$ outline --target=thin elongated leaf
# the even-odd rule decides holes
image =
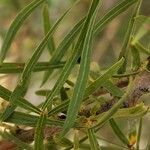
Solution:
[[[119,118],[117,117],[121,118],[124,117],[127,118],[125,117],[129,118],[128,117],[133,119],[141,117],[148,112],[149,108],[149,107],[144,106],[143,108],[143,104],[139,104],[141,105],[136,106],[136,109],[135,107],[131,108],[120,109],[112,116],[110,117],[113,118]],[[84,141],[88,139],[87,135],[86,137],[85,135],[79,142],[80,144],[84,142]],[[101,126],[97,128],[96,127],[95,132],[100,131],[98,130],[102,127]],[[127,111],[131,112],[127,114],[129,115],[126,114],[125,116],[126,111]],[[120,112],[122,112],[123,111],[122,115],[119,116]],[[138,111],[139,109],[139,114],[135,114],[138,113],[135,111]],[[105,114],[108,112],[103,113]]]
[[[0,67],[0,73],[6,74],[11,73],[21,73],[23,71],[25,64],[23,63],[3,63]],[[56,69],[61,68],[63,67],[65,63],[64,62],[60,62],[56,64],[51,64],[48,62],[39,62],[39,64],[38,62],[33,70],[33,72],[38,72],[47,70],[52,69]]]
[[[45,36],[47,34],[51,27],[51,24],[49,15],[48,6],[45,4],[43,7],[43,13],[42,11],[43,19],[44,28]],[[50,55],[51,54],[54,52],[55,48],[54,40],[53,37],[51,37],[48,42],[47,45]]]
[[[107,89],[113,96],[120,97],[123,95],[123,91],[112,83],[111,81],[106,81],[103,85],[103,87]]]
[[[96,19],[97,9],[99,5],[99,0],[95,1],[94,0],[91,6],[90,10],[84,25],[83,30],[87,30],[86,33],[85,38],[83,44],[83,48],[81,58],[82,58],[81,60],[79,74],[77,78],[77,80],[74,89],[73,95],[71,101],[70,101],[67,113],[67,117],[65,121],[65,124],[63,128],[62,136],[64,136],[70,129],[74,123],[77,116],[78,111],[82,101],[86,87],[87,82],[88,78],[89,70],[90,70],[90,66],[91,48],[93,32],[95,20]],[[94,10],[96,11],[93,11]],[[83,37],[84,39],[84,36]]]
[[[100,150],[100,147],[97,140],[93,129],[87,129],[88,139],[89,137],[90,146],[92,150]]]
[[[3,44],[1,49],[0,56],[0,64],[2,63],[6,56],[6,54],[16,34],[19,29],[28,16],[32,13],[35,9],[36,8],[44,2],[46,1],[44,0],[37,0],[39,1],[34,1],[32,2],[20,11],[12,23],[7,33]]]
[[[42,107],[42,109],[46,109],[46,108],[53,99],[53,98],[61,88],[67,79],[70,73],[78,58],[80,54],[80,51],[82,47],[81,43],[82,39],[80,41],[80,37],[76,45],[76,47],[73,52],[70,58],[65,65],[59,78],[55,84],[53,88],[49,94],[48,95]]]
[[[60,61],[70,46],[75,39],[79,32],[82,26],[82,24],[84,20],[82,18],[82,20],[78,22],[80,23],[77,23],[71,31],[67,34],[63,40],[59,45],[58,47],[53,54],[52,57],[49,62],[50,62],[50,64],[56,63]],[[51,70],[50,70],[46,72],[45,73],[43,78],[42,85],[44,85],[44,84],[48,79],[51,74],[52,74],[53,70],[52,68]]]
[[[116,136],[127,146],[129,145],[129,142],[127,138],[124,134],[120,129],[114,119],[113,118],[109,120],[110,125],[112,128]]]
[[[58,20],[54,25],[48,32],[47,34],[39,45],[36,49],[28,63],[26,65],[22,74],[21,81],[21,82],[25,81],[24,82],[28,79],[36,64],[44,49],[47,44],[53,33],[56,29],[60,23],[69,11],[71,8],[69,8]]]
[[[26,100],[20,97],[17,99],[16,99],[14,103],[16,104],[14,105],[16,105],[27,110],[37,113],[38,113],[42,112],[36,107]],[[0,97],[8,101],[9,101],[10,96],[12,92],[11,92],[7,89],[0,85]]]
[[[137,42],[134,44],[134,46],[135,48],[144,53],[148,55],[150,55],[150,50],[145,48],[141,43]]]
[[[83,48],[82,43],[83,39],[82,34],[81,34],[78,40],[71,56],[66,63],[59,78],[55,84],[53,88],[49,94],[48,95],[42,107],[43,110],[47,109],[46,108],[53,99],[53,98],[55,95],[61,88],[67,79],[72,69],[76,63],[78,58],[79,58],[80,54],[82,50],[82,46]],[[83,35],[84,34],[87,32],[83,31]],[[57,50],[56,51],[57,53]]]
[[[31,146],[30,146],[27,144],[23,142],[10,133],[6,131],[2,132],[3,131],[0,131],[0,135],[5,139],[9,141],[11,141],[15,142],[15,145],[16,143],[18,147],[24,149],[28,150],[32,150]]]
[[[79,150],[79,135],[78,130],[75,130],[74,135],[73,146],[74,150]]]
[[[133,87],[133,81],[131,81],[130,84],[129,84],[125,94],[115,103],[111,109],[107,111],[104,115],[99,118],[98,123],[96,126],[100,126],[111,118],[117,111],[124,101],[128,100],[130,94],[132,90],[131,90]]]
[[[85,98],[92,94],[95,90],[102,86],[110,77],[114,75],[122,64],[124,60],[123,57],[122,59],[109,68],[109,69],[96,80],[92,83],[86,88],[84,98]],[[69,100],[68,100],[64,102],[60,105],[50,111],[49,111],[48,115],[51,115],[59,112],[62,111],[66,110],[67,106],[68,108]]]
[[[11,114],[17,106],[12,104],[10,105],[8,105],[0,116],[0,121],[5,121]]]
[[[114,114],[114,116],[112,117],[117,118],[135,118],[133,119],[144,116],[148,111],[148,107],[147,106],[143,106],[143,104],[140,104],[134,107],[128,108],[117,109],[119,110]]]
[[[140,145],[139,147],[140,143],[141,136],[142,130],[142,125],[143,121],[142,123],[142,118],[139,119],[139,124],[137,137],[136,148],[136,150],[139,150],[140,149]]]
[[[132,59],[132,70],[135,71],[136,71],[140,68],[141,64],[140,55],[139,51],[136,47],[132,46],[131,45]]]
[[[146,17],[142,24],[141,23],[139,30],[138,28],[138,32],[134,35],[134,38],[132,42],[133,45],[137,42],[145,35],[148,33],[149,33],[149,29],[145,27],[148,26],[149,26],[150,22],[150,17]]]
[[[19,125],[23,125],[27,126],[34,127],[36,126],[38,119],[39,121],[39,116],[31,115],[32,114],[27,114],[20,112],[18,112],[14,111],[14,113],[10,116],[12,117],[7,118],[5,121],[5,122],[12,123]],[[62,121],[52,120],[47,118],[46,121],[46,125],[49,126],[55,126],[62,127],[64,123]],[[0,114],[1,116],[1,112]]]
[[[28,82],[26,82],[23,89],[22,86],[18,85],[20,86],[16,86],[18,87],[14,90],[14,93],[16,92],[15,91],[18,91],[18,94],[15,94],[12,93],[9,98],[9,102],[11,102],[9,104],[4,111],[0,117],[0,120],[3,121],[8,118],[17,107],[15,104],[15,100],[18,98],[16,97],[24,97],[25,93],[26,94],[28,87]],[[10,100],[14,100],[12,99],[16,99],[13,101]]]
[[[139,11],[142,1],[143,0],[139,0],[135,7],[129,22],[128,25],[127,30],[125,35],[123,44],[121,50],[120,54],[119,55],[119,59],[123,57],[125,58],[125,62],[124,63],[118,71],[118,73],[124,73],[126,71],[127,57],[129,45],[131,41],[131,38],[135,28],[135,21],[134,17],[136,17],[138,15]]]
[[[71,9],[68,9],[62,16],[49,31],[45,37],[36,49],[28,63],[26,64],[22,74],[21,73],[21,78],[18,84],[12,93],[9,100],[12,104],[12,105],[16,105],[14,103],[18,97],[22,96],[22,92],[23,94],[26,88],[26,84],[27,84],[31,74],[37,62],[45,47],[48,42],[48,41],[52,34],[56,29],[59,24],[68,12]],[[15,106],[11,106],[13,107],[8,107],[8,110],[7,108],[3,115],[3,119],[5,119],[11,115],[16,108]]]
[[[35,131],[34,140],[34,150],[40,150],[44,148],[44,133],[43,135],[46,120],[46,116],[43,112],[43,115],[42,113],[37,123]]]
[[[137,2],[139,0],[124,0],[122,1],[121,1],[109,11],[99,20],[95,26],[95,33],[99,33],[106,25],[107,24],[111,21],[116,17],[126,10],[133,4]]]
[[[87,96],[93,93],[96,89],[102,85],[111,77],[118,71],[119,67],[123,64],[124,60],[124,58],[121,58],[123,59],[119,59],[121,60],[119,61],[112,66],[103,74],[90,85],[87,87],[85,94],[85,96]]]
[[[56,144],[63,147],[67,147],[72,145],[72,142],[68,139],[64,137],[60,139],[59,136],[54,136],[54,140]]]
[[[107,24],[116,17],[120,14],[126,10],[133,4],[138,1],[136,0],[125,0],[121,1],[115,6],[99,20],[98,21],[95,26],[94,28],[94,32],[95,34],[100,33]],[[82,19],[69,33],[64,39],[56,50],[52,57],[50,61],[51,63],[59,61],[62,58],[66,51],[70,46],[73,42],[76,37],[81,29],[84,19]],[[42,86],[48,79],[48,78],[53,71],[54,70],[51,70],[45,74],[42,82]]]

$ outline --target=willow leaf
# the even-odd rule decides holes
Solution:
[[[43,134],[46,120],[46,116],[43,112],[43,115],[42,113],[37,123],[35,131],[34,140],[34,150],[40,150],[44,148],[44,132]]]
[[[125,0],[121,1],[109,11],[99,20],[95,26],[95,33],[97,33],[101,31],[106,25],[107,24],[111,21],[116,17],[126,10],[133,4],[137,2],[139,0]]]
[[[94,28],[94,33],[96,34],[101,32],[106,25],[110,22],[116,17],[120,14],[124,12],[126,10],[133,4],[138,1],[136,0],[125,0],[121,1],[115,6],[107,13],[100,19],[97,22]],[[78,34],[81,29],[84,19],[82,19],[69,33],[63,40],[59,46],[56,50],[52,57],[50,61],[51,63],[59,61],[62,58],[66,51],[70,46]],[[53,70],[48,71],[50,72],[45,73],[42,83],[42,86],[48,79]]]
[[[118,109],[118,110],[114,115],[113,117],[116,118],[136,118],[141,117],[147,113],[148,111],[148,107],[143,105],[143,103],[140,104],[134,107],[128,108],[124,108]]]
[[[67,34],[63,40],[59,45],[58,47],[53,54],[52,57],[49,62],[51,64],[59,62],[62,58],[72,43],[78,34],[82,26],[82,24],[84,20],[82,19],[83,20],[79,21],[80,22],[76,24],[71,31]],[[46,82],[53,71],[53,69],[48,70],[50,71],[45,72],[42,83],[43,86],[45,83]]]
[[[124,134],[120,129],[119,127],[113,118],[109,120],[110,125],[114,132],[117,137],[127,146],[129,145],[129,142],[127,138]]]
[[[126,93],[115,103],[111,109],[110,109],[103,115],[99,118],[98,123],[95,127],[98,126],[100,126],[110,119],[118,110],[120,106],[121,106],[124,101],[128,100],[129,96],[131,92],[131,90],[133,87],[133,81],[130,81],[130,83],[127,88]]]
[[[146,48],[140,43],[137,41],[134,45],[135,48],[139,50],[139,51],[144,53],[148,55],[150,55],[150,50]]]
[[[124,63],[118,71],[118,73],[124,73],[126,71],[127,57],[129,45],[131,42],[131,38],[135,28],[135,21],[134,17],[136,17],[138,15],[139,11],[142,1],[143,0],[138,0],[138,3],[136,5],[136,7],[135,7],[129,22],[128,25],[127,30],[125,35],[123,44],[121,50],[120,54],[119,55],[119,59],[123,57],[125,58],[125,62]]]
[[[105,84],[105,82],[117,72],[119,68],[123,63],[124,62],[124,58],[121,58],[123,59],[119,59],[121,60],[119,61],[113,65],[103,74],[90,85],[87,87],[85,94],[85,96],[87,96],[91,94],[99,87],[104,84]]]
[[[139,51],[135,46],[131,46],[132,58],[132,70],[135,71],[136,71],[140,68],[141,64],[140,55]]]
[[[46,3],[43,7],[43,13],[42,11],[43,19],[44,30],[45,36],[47,34],[51,27],[50,17],[49,16],[48,6]],[[50,55],[51,54],[54,52],[55,48],[54,40],[53,37],[51,37],[48,42],[47,45]]]
[[[26,110],[28,110],[36,113],[40,113],[41,111],[36,107],[26,100],[20,97],[14,101],[15,105],[25,109]],[[10,96],[12,92],[11,92],[7,89],[0,85],[0,97],[6,100],[7,101],[9,101]]]
[[[117,72],[119,68],[122,64],[124,60],[123,57],[122,59],[113,65],[103,74],[96,80],[92,83],[86,88],[84,98],[88,97],[90,95],[97,89],[103,85],[104,85],[107,80]],[[48,115],[51,115],[59,112],[62,111],[66,110],[67,106],[68,108],[69,100],[68,100],[64,102],[55,108],[50,111],[49,111]]]
[[[103,85],[103,87],[107,89],[113,96],[120,97],[123,95],[123,91],[112,83],[111,81],[106,81]]]
[[[133,46],[136,42],[140,41],[141,38],[148,33],[149,33],[149,29],[144,27],[148,26],[150,23],[150,17],[147,17],[143,19],[146,19],[140,24],[140,28],[138,30],[136,34],[135,32],[134,39],[132,41]],[[138,18],[138,17],[137,16],[137,18]]]
[[[18,84],[12,93],[9,100],[12,104],[13,105],[14,105],[14,101],[17,101],[15,100],[19,98],[18,97],[22,96],[22,91],[23,93],[25,89],[31,74],[38,60],[42,53],[52,34],[55,30],[59,24],[68,12],[71,9],[68,9],[62,16],[49,31],[45,37],[36,49],[28,63],[26,64],[22,74],[21,73],[21,78]],[[8,107],[8,110],[7,108],[3,115],[3,117],[5,120],[7,116],[8,117],[12,114],[16,107],[14,106],[10,107]]]
[[[78,130],[75,130],[73,140],[73,146],[74,150],[79,150],[79,135]]]
[[[10,47],[13,40],[17,32],[23,23],[26,19],[35,9],[36,8],[44,2],[46,1],[44,0],[39,0],[37,1],[35,0],[32,2],[20,11],[12,23],[8,31],[4,40],[4,42],[1,49],[0,58],[0,64],[2,63],[6,56],[6,54],[9,48]]]
[[[85,38],[83,44],[83,48],[81,58],[82,58],[81,60],[79,74],[77,78],[77,80],[74,89],[73,95],[71,101],[70,101],[67,113],[67,117],[65,121],[65,124],[63,128],[62,136],[66,134],[70,129],[74,123],[77,116],[78,111],[82,101],[86,87],[87,81],[88,80],[88,76],[90,68],[91,48],[93,33],[94,25],[96,17],[97,11],[97,9],[99,5],[99,0],[94,0],[92,4],[88,15],[83,28],[84,30],[85,28],[86,32]],[[93,11],[94,10],[96,11]]]
[[[9,104],[5,109],[0,116],[0,121],[4,121],[11,115],[14,110],[14,108],[15,110],[17,106],[13,104]]]
[[[15,104],[15,101],[18,97],[24,97],[25,93],[26,94],[28,87],[28,83],[30,82],[26,82],[24,86],[25,87],[19,86],[21,85],[17,86],[17,87],[11,95],[10,94],[9,100],[9,104],[4,111],[0,117],[0,120],[3,121],[8,118],[17,107]],[[18,94],[14,94],[16,93],[17,90],[18,92]],[[14,101],[10,101],[13,100],[14,100]]]
[[[54,25],[48,32],[44,38],[36,49],[28,63],[26,65],[22,74],[21,81],[22,82],[26,81],[30,75],[34,68],[36,64],[44,49],[47,44],[53,33],[56,29],[60,23],[69,11],[71,9],[68,9],[58,20]]]
[[[0,73],[4,74],[15,73],[22,73],[23,70],[25,65],[24,63],[13,63],[9,62],[11,63],[3,63],[0,67]],[[38,72],[47,70],[51,69],[55,69],[62,68],[64,66],[64,62],[60,62],[56,64],[51,64],[48,62],[38,62],[33,70],[33,72]]]
[[[93,129],[87,129],[87,132],[90,144],[91,150],[100,150],[100,147],[96,138],[96,136]]]
[[[14,113],[10,116],[12,117],[7,118],[5,121],[5,122],[10,123],[16,124],[19,125],[23,125],[27,126],[34,127],[36,126],[38,119],[39,121],[39,116],[35,115],[28,114],[20,112],[14,111]],[[55,126],[62,127],[64,123],[61,121],[49,119],[47,117],[46,121],[46,125],[49,126]],[[0,114],[1,116],[1,112]]]
[[[141,117],[139,120],[139,124],[137,136],[136,149],[139,150],[140,148],[139,149],[140,145],[139,147],[140,143],[140,142],[142,130],[143,121]]]

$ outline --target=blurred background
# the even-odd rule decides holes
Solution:
[[[95,61],[99,64],[100,68],[104,68],[110,65],[115,62],[119,54],[122,45],[128,22],[130,16],[132,11],[133,11],[133,7],[130,7],[126,12],[120,15],[109,24],[107,26],[101,33],[97,35],[93,44],[93,54],[92,61]],[[23,26],[19,31],[13,43],[10,48],[5,62],[25,62],[28,60],[39,43],[44,36],[43,22],[42,17],[42,5],[35,10],[25,22]],[[12,21],[20,10],[25,6],[31,2],[31,0],[0,0],[0,47],[1,47],[5,35]],[[77,4],[76,4],[67,16],[62,22],[57,30],[54,35],[54,40],[56,47],[62,40],[66,34],[74,25],[79,20],[86,14],[90,4],[91,0],[82,0]],[[51,23],[52,25],[61,15],[68,8],[76,1],[74,0],[48,0],[49,11]],[[30,87],[25,97],[30,100],[35,104],[38,104],[43,98],[35,94],[35,91],[40,88],[41,80],[43,76],[43,72],[38,73],[34,73],[31,80]],[[4,86],[11,90],[13,90],[16,85],[19,75],[13,74],[7,75],[0,75],[0,83]],[[142,150],[147,143],[150,132],[148,128],[150,121],[150,116],[147,115],[144,119],[144,124],[142,136]],[[104,0],[98,14],[98,19],[109,10],[112,6],[116,4],[119,0]],[[108,139],[113,142],[120,144],[120,143],[112,132],[109,127],[105,127],[102,133],[100,133],[104,138]],[[143,0],[141,9],[140,14],[150,16],[150,0]],[[49,61],[50,57],[48,50],[45,49],[39,61]],[[54,84],[57,77],[58,71],[52,75],[51,85],[47,84],[43,88],[51,88]],[[150,48],[150,35],[147,35],[145,39],[141,39],[145,47]],[[150,94],[142,97],[142,99],[146,100],[149,105]],[[142,60],[144,61],[147,56],[142,53]],[[122,123],[122,127],[127,125],[126,121]]]

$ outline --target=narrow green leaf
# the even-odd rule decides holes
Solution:
[[[135,21],[134,17],[136,17],[138,15],[139,11],[142,1],[143,0],[138,0],[138,3],[136,5],[136,7],[135,7],[129,22],[128,25],[127,30],[125,35],[123,44],[121,50],[120,54],[119,55],[119,59],[123,57],[125,58],[125,62],[124,63],[118,71],[118,73],[124,73],[126,71],[127,57],[128,53],[129,45],[131,41],[131,38],[135,28]]]
[[[38,119],[39,121],[39,116],[28,114],[20,112],[18,112],[14,111],[14,113],[10,116],[12,117],[10,117],[5,120],[5,122],[10,123],[12,123],[18,125],[23,125],[27,126],[34,127],[36,126]],[[62,127],[64,123],[61,121],[49,119],[47,117],[46,121],[46,125],[49,126],[55,126]],[[1,112],[0,114],[1,116]]]
[[[86,88],[84,98],[88,97],[90,95],[97,89],[103,85],[112,75],[114,75],[122,64],[124,60],[123,57],[122,59],[109,68],[109,69],[96,80]],[[48,115],[50,116],[51,115],[59,112],[62,111],[66,110],[67,106],[68,108],[69,100],[68,100],[64,102],[60,105],[50,111],[49,111]]]
[[[63,102],[58,106],[49,111],[48,116],[50,116],[57,113],[67,110],[70,100],[67,100]]]
[[[120,117],[121,118],[126,116],[124,115],[122,115],[120,116],[116,114],[120,114],[120,110],[122,113],[122,109],[124,112],[121,114],[124,114],[127,110],[128,112],[128,110],[133,112],[133,113],[134,114],[129,113],[131,115],[127,115],[127,118],[130,117],[128,118],[132,117],[130,118],[135,119],[137,117],[138,118],[143,116],[144,113],[145,114],[148,112],[149,108],[150,107],[147,107],[142,109],[145,109],[145,112],[143,113],[143,112],[139,115],[140,114],[136,115],[138,114],[134,115],[135,112],[136,113],[136,111],[133,109],[135,108],[130,108],[120,109],[112,116],[110,117],[112,118],[116,118]],[[84,142],[84,141],[88,139],[88,137],[87,136],[83,136],[85,137],[81,138],[79,142],[80,144]],[[144,104],[139,104],[141,105],[136,106],[136,110],[138,111],[140,108],[142,111],[141,106]],[[97,128],[96,127],[95,132],[100,131],[98,130],[102,127],[101,126]],[[108,112],[103,113],[105,114]]]
[[[136,0],[125,0],[121,1],[115,6],[99,20],[98,21],[95,26],[94,29],[94,33],[96,34],[102,31],[104,27],[116,17],[120,14],[126,10],[133,4],[138,1]],[[64,39],[58,47],[52,57],[50,61],[51,63],[55,62],[60,61],[63,56],[68,48],[69,48],[78,34],[81,29],[84,20],[83,18],[80,22],[75,25],[75,26]],[[48,78],[52,72],[54,70],[51,70],[45,74],[42,82],[42,86],[48,79]]]
[[[73,147],[74,150],[79,150],[79,132],[80,131],[76,130],[75,129],[74,134]]]
[[[0,116],[0,121],[4,121],[11,115],[14,110],[14,108],[15,110],[17,106],[12,104],[9,104],[5,109],[1,115]]]
[[[15,101],[10,101],[13,99],[17,99],[19,97],[24,97],[25,93],[26,94],[28,86],[28,82],[26,82],[26,86],[25,84],[23,89],[22,86],[17,86],[17,88],[13,91],[17,90],[18,91],[18,95],[12,93],[9,98],[9,104],[4,111],[0,117],[0,120],[3,121],[9,117],[17,107],[15,104]]]
[[[51,24],[49,14],[48,6],[46,3],[43,7],[43,13],[42,11],[43,18],[44,30],[45,36],[47,34],[51,27]],[[48,42],[47,45],[50,55],[51,54],[54,52],[55,48],[54,40],[53,37],[51,37]]]
[[[1,49],[0,56],[0,63],[1,65],[6,56],[6,54],[16,34],[19,29],[28,16],[32,13],[35,9],[36,8],[44,2],[46,0],[39,0],[37,1],[35,0],[32,2],[20,11],[12,23],[8,31],[4,40],[4,42]]]
[[[127,146],[129,145],[129,142],[127,138],[124,134],[120,129],[119,127],[113,118],[109,120],[110,125],[114,132],[117,137]]]
[[[146,17],[144,21],[141,23],[140,27],[137,32],[136,34],[135,32],[134,39],[132,41],[133,46],[136,42],[137,42],[145,35],[148,33],[149,33],[149,29],[145,27],[148,26],[149,26],[150,22],[150,17]],[[136,20],[136,19],[135,18],[135,20]]]
[[[129,72],[122,74],[116,74],[112,76],[115,78],[128,77],[135,75],[139,73],[139,71],[134,71],[136,72]]]
[[[132,58],[132,66],[131,66],[133,71],[137,71],[140,67],[141,65],[140,54],[138,49],[133,45],[131,46]]]
[[[79,21],[80,22],[76,24],[71,31],[67,34],[63,40],[59,45],[58,47],[53,54],[52,57],[49,62],[51,64],[59,62],[62,58],[70,46],[77,36],[82,26],[82,24],[84,20],[82,19],[83,20]],[[42,83],[43,86],[48,79],[51,74],[52,74],[53,70],[53,69],[48,70],[50,71],[45,72]]]
[[[140,150],[140,146],[139,148],[141,136],[142,128],[142,118],[139,119],[139,124],[137,136],[136,149],[136,150]]]
[[[128,100],[130,94],[132,90],[130,89],[133,89],[133,81],[131,81],[127,88],[126,93],[115,103],[111,109],[107,111],[104,115],[102,115],[98,121],[98,124],[94,127],[100,126],[107,121],[117,112],[119,108],[122,104],[124,101]]]
[[[134,46],[135,48],[144,53],[148,55],[149,57],[150,53],[150,50],[145,48],[141,43],[137,42],[134,44]]]
[[[49,31],[45,37],[36,49],[28,63],[26,64],[22,74],[21,73],[21,78],[18,84],[12,93],[10,97],[9,101],[14,105],[14,103],[18,97],[22,96],[22,94],[26,88],[26,84],[27,84],[31,74],[37,62],[45,47],[48,42],[48,41],[52,34],[55,30],[59,24],[68,12],[71,9],[68,9],[62,16]],[[5,114],[3,115],[3,119],[6,119],[7,116],[8,118],[10,114],[11,115],[16,108],[17,107],[13,106],[11,107],[10,107],[4,112]]]
[[[136,118],[144,116],[148,111],[148,107],[147,106],[143,106],[143,104],[140,104],[134,107],[128,108],[117,109],[119,110],[112,116],[115,118]]]
[[[13,73],[21,73],[23,71],[25,64],[23,63],[2,63],[4,64],[0,65],[0,73],[4,74]],[[60,62],[56,64],[51,64],[48,62],[38,62],[33,70],[33,72],[38,72],[47,70],[51,69],[55,69],[62,68],[64,66],[65,62]]]
[[[70,101],[67,113],[67,117],[65,121],[65,124],[63,128],[62,136],[64,136],[70,129],[73,125],[77,116],[78,111],[81,104],[82,100],[83,99],[86,86],[88,78],[89,70],[90,70],[90,66],[91,48],[93,33],[94,25],[96,17],[99,4],[99,0],[94,0],[92,4],[90,9],[86,20],[83,28],[86,32],[85,37],[84,36],[82,37],[86,39],[84,39],[83,44],[83,48],[81,58],[82,58],[81,60],[79,74],[77,78],[77,80],[74,89],[73,95],[71,101]]]
[[[34,150],[40,150],[44,148],[44,132],[43,134],[46,120],[46,115],[43,113],[41,114],[36,126],[34,138]]]
[[[53,138],[55,143],[60,146],[65,147],[71,146],[72,144],[72,142],[68,139],[64,137],[60,139],[58,135],[55,135],[57,136],[53,136],[55,137]]]
[[[102,30],[106,25],[107,24],[111,21],[116,17],[126,10],[133,4],[137,2],[139,0],[125,0],[121,1],[118,1],[120,2],[109,11],[99,20],[95,26],[95,33],[97,33],[101,31],[102,31]]]
[[[46,109],[46,108],[53,99],[53,98],[55,95],[61,88],[67,79],[72,69],[76,63],[78,58],[79,58],[80,54],[82,50],[82,40],[83,42],[82,34],[81,34],[78,40],[71,56],[66,63],[59,78],[55,84],[52,90],[47,97],[44,103],[42,108],[43,110]],[[84,35],[87,32],[83,31],[82,31]],[[54,51],[57,52],[57,51],[58,50]]]
[[[23,142],[10,133],[6,131],[2,132],[3,131],[0,131],[0,135],[5,139],[10,141],[15,142],[15,145],[16,143],[18,147],[24,149],[28,150],[32,150],[31,146],[28,146],[30,145]]]
[[[100,147],[97,140],[93,129],[87,129],[87,132],[90,144],[91,150],[100,150]]]
[[[15,105],[19,106],[20,107],[26,109],[24,110],[28,110],[39,114],[41,111],[36,107],[26,100],[20,97],[17,97],[19,98],[14,101]],[[6,100],[7,101],[9,101],[9,99],[11,95],[12,92],[11,92],[7,89],[0,85],[0,97]]]
[[[123,93],[123,91],[112,83],[112,82],[108,80],[109,81],[106,81],[103,85],[103,87],[107,89],[112,95],[118,97],[122,97]]]
[[[21,81],[19,82],[24,82],[28,79],[36,64],[44,49],[47,44],[53,33],[56,29],[60,23],[69,11],[71,8],[69,8],[56,22],[53,27],[49,30],[47,34],[39,45],[36,49],[28,63],[26,65],[23,72],[21,77]]]
[[[124,58],[121,59],[116,63],[112,66],[103,74],[90,85],[87,87],[85,94],[85,96],[89,96],[91,94],[99,87],[104,84],[105,84],[105,82],[117,72],[119,68],[123,63],[124,62]]]

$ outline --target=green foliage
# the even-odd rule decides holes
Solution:
[[[37,150],[54,148],[52,149],[63,148],[70,150],[71,148],[78,149],[85,149],[100,150],[106,149],[132,148],[136,145],[136,149],[140,149],[140,141],[143,124],[142,119],[149,111],[149,107],[145,102],[141,102],[141,96],[150,91],[150,58],[150,49],[143,44],[141,39],[145,38],[149,32],[149,28],[144,28],[149,25],[149,17],[140,14],[140,9],[142,0],[121,0],[100,18],[98,18],[99,7],[102,2],[99,0],[92,0],[88,11],[84,17],[74,25],[57,46],[55,45],[54,34],[58,27],[64,19],[66,15],[71,14],[71,9],[74,5],[63,13],[53,26],[50,18],[47,0],[34,0],[20,11],[10,26],[3,42],[0,55],[0,74],[16,74],[21,73],[17,84],[12,92],[0,84],[0,97],[9,102],[8,106],[0,113],[1,126],[10,131],[0,131],[0,134],[3,139],[15,142],[18,148],[27,149],[33,149]],[[131,5],[134,10],[128,22],[128,26],[120,53],[116,62],[105,68],[98,68],[94,69],[90,67],[92,55],[93,44],[98,34],[102,33],[103,29],[114,19],[119,15],[128,10]],[[9,49],[18,31],[22,26],[24,22],[35,9],[43,3],[42,14],[44,32],[44,36],[26,63],[4,62]],[[41,87],[46,83],[51,85],[49,78],[55,70],[61,71],[52,89],[38,89],[35,93],[39,96],[43,96],[44,100],[37,106],[28,101],[25,97],[25,95],[29,89],[30,79],[35,71],[37,73],[44,71],[44,75],[41,81]],[[116,145],[114,148],[109,141],[106,147],[101,143],[102,139],[98,136],[97,132],[109,122],[114,133],[120,140],[123,146]],[[124,133],[124,129],[119,122],[121,119],[125,121],[130,120],[132,121],[139,120],[139,125],[137,135],[131,135],[128,139]],[[51,59],[47,62],[37,62],[47,46]],[[32,127],[31,134],[22,134],[26,132],[22,127]],[[8,128],[6,123],[10,123],[15,125],[15,127]],[[71,136],[74,135],[73,141],[70,140],[67,135]],[[132,57],[131,61],[127,61],[130,53]],[[143,61],[143,55],[149,59]],[[16,126],[20,128],[18,132]],[[140,22],[140,28],[138,25]]]

